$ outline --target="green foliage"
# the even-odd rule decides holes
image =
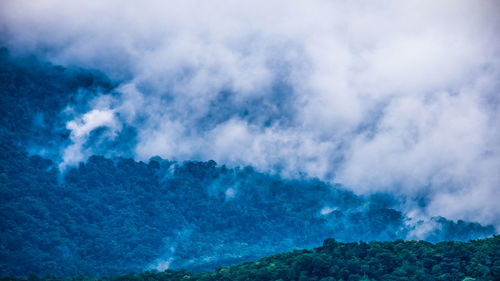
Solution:
[[[0,161],[0,168],[14,164],[19,168],[2,174],[7,179],[2,187],[0,213],[2,220],[0,263],[3,272],[21,274],[28,272],[41,274],[53,273],[65,276],[80,273],[94,276],[155,268],[162,262],[169,262],[171,267],[200,271],[231,264],[298,247],[309,247],[320,242],[322,238],[334,235],[342,241],[382,239],[399,235],[403,238],[409,229],[404,226],[401,213],[392,209],[369,207],[369,201],[344,190],[313,180],[286,180],[249,169],[217,167],[214,161],[179,164],[155,157],[148,164],[127,159],[111,159],[95,156],[66,173],[63,181],[58,180],[59,175],[52,162],[37,156],[29,157],[25,155],[16,160]],[[405,251],[405,242],[398,240],[392,244],[374,243],[348,243],[338,248],[339,242],[328,238],[322,251],[325,255],[304,256],[302,261],[294,264],[300,272],[318,274],[331,271],[331,259],[349,258],[347,270],[334,262],[334,270],[339,272],[342,279],[354,278],[344,271],[373,271],[382,274],[396,270],[401,274],[417,270],[413,267],[400,265],[391,252],[393,247],[410,263],[418,259],[414,252]],[[326,205],[336,207],[335,214],[321,215],[320,210]],[[423,264],[435,264],[437,256],[423,256]],[[454,248],[454,255],[468,257],[468,253]],[[356,260],[361,258],[368,261],[362,269]],[[225,191],[229,188],[235,189],[234,195],[228,197]],[[374,221],[384,221],[383,225],[372,225]],[[472,223],[470,231],[478,231]],[[387,212],[399,215],[387,216]]]
[[[31,58],[13,58],[2,48],[0,54],[0,225],[0,275],[12,274],[25,275],[29,273],[71,276],[80,273],[90,276],[121,274],[130,271],[140,272],[148,268],[163,268],[159,264],[169,264],[171,268],[186,268],[197,272],[259,258],[269,254],[317,245],[326,237],[334,237],[340,241],[375,240],[389,240],[406,237],[411,228],[407,227],[404,214],[396,210],[397,202],[390,196],[378,194],[368,198],[357,196],[339,186],[309,179],[285,180],[277,176],[258,172],[250,167],[229,169],[212,161],[176,163],[154,157],[147,163],[121,158],[110,159],[100,156],[95,156],[62,174],[57,170],[58,149],[69,141],[65,123],[67,110],[86,112],[87,108],[79,108],[101,92],[113,91],[113,84],[100,73],[78,69],[57,67]],[[409,264],[399,264],[383,243],[342,244],[329,239],[330,250],[320,254],[309,251],[299,251],[284,255],[297,258],[292,264],[274,262],[258,268],[248,276],[249,280],[271,278],[287,280],[307,279],[314,275],[345,280],[368,278],[365,272],[374,272],[379,276],[395,271],[400,276],[421,270],[412,265],[419,257],[414,252],[400,251]],[[429,240],[457,239],[466,240],[472,237],[484,237],[494,233],[493,227],[463,222],[451,222],[443,218],[435,218],[439,231],[430,234]],[[478,276],[486,276],[488,268],[492,267],[494,276],[498,276],[499,264],[486,256],[475,256],[474,266],[466,269]],[[192,276],[185,272],[171,272],[160,275],[150,272],[147,278],[182,278]],[[429,255],[419,260],[431,269],[436,263],[449,257]],[[144,274],[120,276],[115,280],[143,280]],[[227,268],[208,276],[227,280]],[[464,265],[453,263],[441,270],[456,270]],[[456,252],[460,256],[468,257],[467,252]],[[331,212],[320,213],[327,206]],[[347,258],[345,265],[339,261]]]
[[[481,280],[499,280],[493,260],[498,261],[500,257],[500,235],[488,239],[471,241],[467,243],[461,242],[445,242],[434,244],[422,241],[406,241],[358,243],[340,243],[330,239],[325,240],[322,246],[311,251],[307,250],[296,250],[292,252],[278,254],[252,262],[221,268],[214,272],[198,273],[191,273],[184,270],[175,271],[167,270],[163,272],[147,271],[141,274],[128,274],[105,278],[91,279],[80,277],[74,277],[70,279],[60,279],[50,276],[41,278],[31,275],[28,279],[13,277],[3,277],[0,281],[52,280],[119,281],[125,280],[148,281],[172,281],[176,280],[209,281],[223,280],[240,281],[258,280],[265,281],[286,281],[299,280],[322,281],[353,280],[357,281],[368,280],[458,280],[466,281]],[[483,268],[479,271],[473,269]]]

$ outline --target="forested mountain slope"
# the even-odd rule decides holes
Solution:
[[[341,186],[307,178],[287,179],[257,171],[250,167],[227,168],[212,161],[179,163],[155,157],[146,163],[120,157],[91,156],[86,163],[59,172],[60,145],[67,143],[66,115],[70,111],[84,110],[85,103],[101,92],[112,92],[115,85],[100,73],[75,68],[65,69],[31,58],[15,59],[3,48],[0,53],[0,263],[0,275],[36,273],[68,276],[80,273],[92,276],[119,274],[130,271],[140,272],[146,269],[186,268],[194,271],[207,270],[297,248],[312,247],[321,243],[325,237],[333,237],[340,241],[355,241],[390,240],[407,237],[422,223],[410,219],[398,208],[400,202],[389,195],[358,196]],[[433,228],[421,235],[429,241],[460,240],[490,236],[495,233],[494,227],[461,221],[455,222],[442,218],[433,218],[430,223]],[[123,139],[133,142],[134,128],[130,128]],[[118,137],[115,145],[122,145],[126,156],[127,144]]]
[[[127,281],[131,280],[164,281],[190,280],[205,281],[234,280],[290,281],[295,280],[301,281],[372,280],[436,280],[445,281],[500,280],[500,235],[488,239],[471,241],[467,243],[461,242],[442,242],[434,244],[423,241],[409,241],[397,240],[392,242],[348,243],[340,243],[333,239],[326,239],[321,247],[310,250],[296,250],[263,258],[254,262],[249,262],[229,267],[219,268],[214,272],[200,273],[196,274],[183,270],[176,271],[168,270],[163,272],[149,271],[139,274],[131,274],[95,279],[89,279],[81,277],[66,279],[52,277],[38,278],[32,275],[28,279],[11,277],[6,277],[0,280],[5,281],[13,281],[36,280],[44,281],[53,280],[86,280]]]

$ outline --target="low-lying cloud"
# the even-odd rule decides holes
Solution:
[[[97,128],[109,128],[102,138],[114,138],[125,125],[137,128],[135,158],[144,160],[156,155],[171,159],[212,159],[229,165],[252,165],[259,169],[294,177],[303,173],[326,180],[339,182],[359,193],[386,191],[425,202],[420,215],[440,215],[500,225],[500,150],[499,78],[500,68],[500,8],[497,1],[366,1],[356,2],[334,1],[218,1],[146,2],[116,1],[21,1],[1,1],[0,18],[1,41],[15,53],[39,55],[55,63],[100,69],[122,84],[117,89],[118,95],[103,95],[93,102],[92,110],[67,122],[73,144],[64,150],[62,167],[83,160],[92,151],[84,145],[90,133]]]

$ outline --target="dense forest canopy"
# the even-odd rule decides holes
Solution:
[[[435,244],[423,241],[408,241],[398,240],[391,242],[376,242],[342,243],[331,238],[324,241],[322,246],[311,250],[300,250],[272,255],[253,262],[248,262],[233,266],[218,268],[215,272],[199,273],[192,273],[184,270],[148,271],[138,274],[133,273],[103,278],[85,278],[81,276],[66,279],[49,276],[42,278],[32,275],[27,278],[5,277],[0,281],[50,281],[80,280],[85,281],[172,281],[185,280],[208,281],[248,281],[252,280],[273,281],[335,281],[344,280],[348,281],[401,280],[431,281],[432,280],[447,281],[500,280],[500,235],[488,239],[471,241],[467,243],[461,242],[442,242]]]
[[[13,58],[5,48],[0,53],[0,250],[0,275],[12,274],[25,275],[30,272],[40,274],[100,276],[149,269],[185,268],[194,271],[202,271],[255,259],[278,252],[314,247],[329,236],[344,242],[403,239],[415,237],[416,230],[424,226],[429,229],[416,237],[435,242],[445,240],[466,240],[490,236],[496,232],[493,226],[484,226],[473,222],[451,221],[439,216],[425,222],[409,218],[399,207],[399,200],[387,194],[359,196],[339,185],[308,178],[285,179],[277,175],[260,172],[250,167],[227,167],[211,161],[203,162],[194,161],[178,162],[155,157],[144,163],[126,157],[135,136],[133,127],[122,130],[114,142],[101,144],[102,147],[122,145],[123,157],[95,155],[76,166],[60,171],[60,146],[69,142],[69,133],[66,127],[67,115],[77,111],[85,112],[87,102],[101,92],[113,92],[115,84],[99,72],[73,68],[63,68],[32,58]],[[321,249],[315,252],[301,251],[270,258],[284,257],[285,265],[297,256],[306,259],[323,253]],[[425,242],[408,242],[405,247],[435,247]],[[358,249],[367,244],[341,244]],[[394,244],[374,243],[371,247],[385,247]],[[298,274],[310,274],[312,269],[300,269]],[[377,276],[393,272],[381,268]],[[169,272],[155,276],[168,279]],[[244,264],[236,268],[244,269],[252,264]],[[497,244],[496,239],[481,243]],[[334,278],[347,278],[347,272]],[[278,277],[288,281],[292,277]]]
[[[370,281],[379,280],[500,281],[500,35],[500,0],[433,1],[429,0],[386,1],[300,0],[207,1],[31,0],[0,0],[0,281],[172,281],[176,280],[219,281]]]

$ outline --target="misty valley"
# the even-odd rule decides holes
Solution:
[[[154,157],[145,162],[132,160],[132,149],[137,138],[136,127],[126,127],[112,140],[101,137],[107,131],[97,128],[92,131],[82,148],[98,147],[89,158],[75,165],[61,166],[61,148],[71,143],[67,124],[70,112],[86,112],[90,101],[102,92],[113,94],[116,84],[100,72],[56,66],[33,57],[14,58],[5,47],[0,53],[0,227],[0,280],[319,280],[498,280],[500,276],[500,241],[493,226],[441,217],[421,218],[409,217],[404,211],[403,200],[388,193],[357,195],[341,184],[330,183],[305,176],[290,178],[257,170],[251,166],[231,167],[211,161],[176,161]],[[105,152],[112,149],[122,154],[111,155]]]

